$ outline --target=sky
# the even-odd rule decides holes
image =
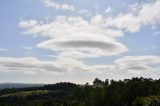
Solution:
[[[158,79],[160,75],[160,10],[160,0],[122,0],[124,1],[116,0],[1,0],[0,3],[0,83],[8,82],[19,83],[46,83],[67,82],[71,82],[83,84],[87,82],[91,83],[95,78],[99,78],[103,80],[110,79],[120,80],[135,77],[141,77]]]

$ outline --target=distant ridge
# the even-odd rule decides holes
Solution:
[[[19,88],[32,87],[44,86],[46,84],[36,84],[22,83],[0,83],[0,89],[9,88]]]

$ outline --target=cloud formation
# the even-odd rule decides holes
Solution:
[[[0,57],[0,70],[4,71],[5,72],[15,71],[27,73],[31,73],[44,72],[49,71],[58,72],[62,72],[65,70],[62,70],[59,66],[52,62],[46,61],[41,61],[31,57],[16,58],[8,57]]]
[[[152,25],[156,24],[160,22],[160,10],[159,12],[160,8],[160,1],[158,0],[152,0],[154,1],[150,1],[150,3],[147,3],[142,5],[138,4],[133,6],[133,7],[129,8],[131,9],[129,12],[125,13],[121,13],[118,15],[114,17],[110,17],[105,20],[105,23],[107,27],[114,27],[120,29],[122,29],[126,31],[132,32],[136,32],[140,30],[142,26]],[[137,9],[135,11],[135,8],[139,8]]]
[[[73,5],[70,5],[65,3],[61,4],[57,2],[54,0],[43,0],[44,3],[46,7],[49,7],[54,8],[58,10],[72,11],[75,11],[75,9]]]
[[[125,70],[129,72],[129,73],[140,74],[150,72],[158,71],[158,70],[160,67],[160,56],[146,55],[148,56],[125,56],[121,58],[118,59],[114,62],[118,68],[118,70]]]
[[[48,22],[40,22],[36,20],[24,20],[20,21],[19,26],[23,29],[25,34],[32,36],[44,37],[48,39],[38,43],[36,47],[53,51],[57,53],[56,59],[54,61],[50,61],[51,66],[47,66],[55,69],[59,69],[61,73],[64,70],[68,71],[75,70],[79,70],[95,72],[104,72],[101,70],[109,70],[115,71],[115,68],[120,71],[124,70],[131,74],[141,74],[141,73],[157,71],[160,66],[156,65],[160,63],[160,56],[126,56],[116,59],[113,63],[108,65],[104,64],[96,65],[87,65],[83,59],[90,58],[98,58],[104,56],[116,56],[128,51],[128,48],[120,40],[120,38],[124,37],[126,32],[134,33],[138,31],[145,26],[157,24],[160,22],[160,0],[155,0],[148,3],[142,5],[138,4],[133,4],[135,5],[130,6],[128,12],[124,13],[119,13],[118,15],[110,16],[104,16],[104,14],[97,14],[92,16],[88,19],[86,19],[81,16],[56,16],[52,21]],[[67,8],[62,7],[65,5],[56,3],[50,0],[44,0],[45,5],[57,9],[61,9],[73,11],[75,10],[73,6],[65,4]],[[81,10],[79,14],[83,13],[88,12],[87,10]],[[106,11],[107,13],[113,10],[109,7]],[[134,9],[136,7],[139,9]],[[45,70],[50,70],[49,68]]]
[[[45,6],[58,10],[66,10],[64,12],[56,11],[52,20],[48,21],[40,21],[36,19],[25,20],[21,20],[19,23],[20,28],[22,28],[24,33],[28,36],[33,36],[45,38],[46,39],[36,40],[36,42],[39,41],[33,48],[29,47],[21,46],[23,49],[32,50],[33,53],[38,51],[39,54],[39,49],[37,51],[36,47],[41,49],[47,49],[51,51],[51,52],[42,51],[43,55],[48,55],[43,53],[53,53],[55,54],[53,60],[44,60],[33,57],[21,57],[17,58],[9,57],[0,57],[0,72],[19,72],[31,74],[36,74],[40,73],[42,75],[45,73],[55,73],[60,75],[64,75],[66,79],[65,74],[76,75],[74,74],[81,74],[82,77],[84,73],[87,77],[91,75],[96,76],[99,74],[102,76],[110,77],[110,75],[119,78],[131,76],[137,76],[152,75],[154,72],[154,75],[160,75],[159,71],[160,67],[160,57],[152,55],[140,56],[123,56],[123,53],[127,52],[128,48],[123,37],[127,36],[125,32],[134,33],[141,30],[145,26],[159,24],[160,20],[159,14],[160,6],[160,1],[156,0],[150,2],[145,4],[138,4],[131,6],[127,12],[122,12],[117,14],[112,14],[112,8],[108,7],[107,9],[97,13],[94,13],[94,11],[90,11],[89,12],[90,8],[79,10],[72,5],[56,0],[43,0]],[[74,13],[70,16],[64,14],[66,12],[70,12]],[[116,56],[113,58],[106,58],[110,56]],[[5,49],[0,49],[0,51],[5,51]],[[56,13],[64,15],[55,15]],[[138,7],[138,9],[134,9],[132,8]],[[4,55],[9,55],[7,54],[1,54]],[[101,8],[100,6],[97,8]]]
[[[49,49],[55,51],[67,52],[68,51],[73,51],[84,53],[82,54],[87,53],[99,56],[103,56],[118,55],[122,53],[127,51],[127,49],[123,44],[118,41],[118,38],[123,36],[123,32],[120,30],[114,30],[101,27],[101,25],[97,24],[97,23],[99,19],[95,18],[96,19],[91,19],[91,23],[81,17],[73,17],[57,16],[52,22],[44,24],[37,23],[36,23],[37,21],[36,20],[22,21],[19,24],[20,27],[26,30],[25,34],[34,35],[38,35],[49,38],[49,40],[44,41],[36,45],[40,48]],[[35,23],[33,27],[33,22],[35,22],[36,24]]]
[[[4,72],[19,72],[33,74],[42,72],[41,73],[45,72],[44,73],[48,72],[53,73],[57,73],[68,72],[85,71],[95,73],[101,73],[106,72],[113,69],[115,67],[111,65],[87,65],[82,62],[82,61],[71,58],[65,58],[61,57],[56,59],[57,60],[51,61],[45,61],[39,60],[35,58],[31,57],[16,58],[8,57],[0,57],[0,70]]]
[[[0,48],[0,51],[7,51],[9,49],[4,48]]]
[[[157,76],[160,68],[160,56],[147,55],[145,56],[127,56],[121,57],[117,59],[112,63],[114,64],[104,64],[88,65],[82,61],[81,60],[68,57],[61,55],[62,56],[58,57],[54,60],[47,61],[41,60],[31,57],[16,58],[6,57],[0,57],[0,70],[4,72],[20,72],[28,74],[45,73],[51,73],[55,74],[64,73],[74,73],[79,71],[92,73],[101,74],[112,74],[112,76],[116,75],[116,73],[122,73],[123,71],[123,74],[119,74],[120,77],[123,77],[123,75],[127,74],[131,76],[150,76],[152,75]]]
[[[25,46],[21,48],[28,50],[32,50],[33,48],[30,46]]]

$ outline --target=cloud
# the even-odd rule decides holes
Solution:
[[[83,40],[79,41],[78,40],[70,41],[72,40],[68,41],[58,41],[53,39],[53,40],[46,41],[41,43],[37,45],[37,47],[42,48],[48,49],[56,51],[63,51],[61,52],[66,51],[64,52],[69,51],[73,51],[73,50],[77,52],[80,52],[84,54],[84,53],[88,53],[93,55],[102,56],[116,55],[121,53],[125,51],[123,50],[126,50],[125,46],[124,46],[120,43],[112,41],[105,42],[99,41],[87,41]]]
[[[65,3],[61,4],[57,2],[54,1],[56,0],[43,0],[44,3],[46,7],[50,7],[58,10],[73,11],[75,11],[75,7],[72,5],[70,5]]]
[[[99,14],[97,15],[92,17],[91,20],[90,20],[93,25],[101,25],[99,26],[103,27],[105,20],[103,16],[104,15]]]
[[[86,9],[81,9],[83,10],[79,10],[78,13],[78,14],[89,18],[90,17],[91,17],[93,13],[90,11]]]
[[[22,26],[20,21],[20,27],[26,30],[25,34],[26,33],[30,35],[37,35],[45,37],[47,37],[49,40],[44,41],[37,44],[37,47],[51,50],[60,52],[74,51],[83,53],[88,53],[94,55],[104,56],[117,55],[127,51],[127,48],[121,43],[118,40],[119,37],[123,36],[123,32],[119,30],[106,29],[97,24],[97,19],[92,20],[88,21],[84,19],[81,17],[73,17],[57,16],[54,20],[48,23],[40,24],[40,23],[30,28]],[[30,21],[25,21],[26,24],[27,22],[30,26]]]
[[[132,11],[130,11],[126,13],[120,13],[118,16],[112,17],[107,18],[105,21],[107,27],[114,27],[120,29],[122,29],[126,31],[132,32],[136,32],[143,26],[152,25],[156,24],[160,22],[160,10],[159,12],[160,8],[160,2],[159,0],[155,0],[150,3],[148,3],[141,5],[137,4],[131,8],[135,8],[135,7],[139,8],[133,11],[134,10],[132,9],[131,9]]]
[[[123,37],[125,32],[127,31],[132,32],[136,32],[141,29],[142,26],[158,24],[156,23],[160,22],[159,11],[158,11],[160,7],[160,1],[156,0],[155,1],[141,5],[137,4],[133,6],[130,6],[130,11],[126,13],[121,13],[113,17],[105,17],[104,15],[100,14],[93,16],[88,20],[85,19],[80,16],[66,17],[68,16],[56,16],[55,19],[47,23],[44,22],[42,23],[35,20],[21,21],[18,25],[25,30],[25,34],[32,35],[42,36],[48,38],[48,40],[46,40],[37,44],[37,47],[52,50],[56,52],[65,52],[69,51],[74,50],[77,52],[81,52],[81,54],[88,53],[94,55],[105,56],[118,55],[127,51],[127,47],[119,41],[119,38]],[[132,8],[134,7],[138,7],[138,9],[133,11]],[[46,0],[47,3],[50,0]]]
[[[112,17],[110,16],[105,16],[102,14],[97,14],[93,16],[88,19],[83,18],[80,16],[56,16],[52,21],[48,22],[44,22],[42,23],[36,20],[30,19],[32,20],[24,20],[20,21],[19,25],[24,31],[26,35],[41,37],[45,37],[46,39],[36,45],[36,47],[53,51],[57,54],[54,61],[41,61],[36,59],[35,63],[39,64],[32,67],[33,70],[37,66],[44,66],[39,69],[49,71],[60,70],[60,72],[71,72],[76,70],[93,72],[100,73],[106,72],[107,69],[114,73],[116,69],[119,71],[125,70],[127,72],[131,74],[135,74],[142,75],[142,73],[151,72],[156,72],[159,67],[160,60],[159,56],[127,56],[116,59],[114,63],[108,65],[104,64],[92,65],[87,65],[83,59],[90,58],[98,58],[104,56],[109,56],[120,55],[128,50],[126,46],[120,40],[124,35],[126,31],[133,33],[139,31],[143,26],[152,25],[159,23],[160,19],[159,15],[160,5],[160,1],[156,0],[155,1],[141,5],[137,4],[130,7],[130,10],[126,13],[120,13]],[[58,9],[62,9],[62,5],[49,0],[44,0],[48,7],[52,7]],[[14,68],[10,66],[6,66],[3,62],[3,67],[7,67]],[[138,9],[134,10],[131,8],[138,7]],[[107,11],[108,12],[112,10],[109,7]],[[85,10],[80,13],[86,12]],[[47,63],[50,66],[46,66]]]
[[[22,20],[19,24],[20,27],[25,28],[31,28],[37,25],[39,23],[35,20],[30,20],[26,22],[27,21]]]
[[[41,73],[46,73],[48,72],[53,73],[57,73],[70,72],[83,71],[87,72],[86,71],[93,73],[99,73],[106,72],[114,68],[114,66],[110,65],[87,65],[81,61],[76,59],[63,57],[59,57],[53,61],[45,61],[39,60],[35,58],[31,57],[16,58],[8,57],[0,57],[0,70],[4,72],[19,72],[32,74]]]
[[[129,72],[129,73],[140,74],[145,74],[143,73],[158,71],[158,69],[160,66],[159,67],[160,61],[160,56],[148,55],[146,56],[126,56],[118,59],[114,62],[115,64],[118,68],[118,70],[125,70]]]
[[[129,14],[120,14],[115,18],[109,17],[109,18],[105,20],[106,26],[107,27],[113,27],[124,30],[132,32],[135,32],[139,30],[141,26],[140,20],[138,20],[136,16],[135,16],[131,13],[127,13]]]
[[[100,56],[98,55],[89,53],[85,53],[73,50],[71,50],[66,52],[64,51],[58,55],[60,56],[58,57],[62,57],[73,58],[78,59],[87,58],[85,57],[90,58],[96,58]]]
[[[113,76],[118,74],[119,76],[120,77],[121,77],[127,73],[131,76],[139,75],[140,76],[150,76],[155,75],[153,76],[160,75],[157,73],[160,68],[159,63],[160,65],[160,56],[146,55],[148,56],[127,56],[121,57],[117,59],[111,64],[104,64],[88,65],[84,62],[79,59],[75,59],[71,57],[67,57],[62,55],[53,60],[48,61],[40,60],[37,59],[32,57],[14,58],[12,57],[0,57],[0,68],[1,72],[21,72],[27,74],[47,73],[52,73],[56,74],[65,73],[72,73],[79,72],[79,71],[92,73],[101,74],[112,74]],[[124,72],[123,73],[123,74],[120,73]]]
[[[8,51],[8,49],[4,48],[0,48],[0,51]]]
[[[84,14],[89,13],[89,11],[85,9],[78,11],[79,14]]]
[[[107,7],[109,8],[105,9],[105,13],[109,13],[113,11],[111,7]]]
[[[29,46],[26,46],[21,48],[28,50],[32,50],[33,48]]]
[[[25,72],[23,73],[32,72],[32,73],[43,72],[49,71],[53,72],[51,71],[56,72],[62,72],[65,70],[63,69],[62,69],[56,64],[52,62],[48,61],[44,61],[38,60],[34,58],[30,57],[17,58],[7,57],[0,57],[0,70],[9,72],[12,71]]]

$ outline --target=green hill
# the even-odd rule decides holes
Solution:
[[[71,83],[66,82],[47,85],[40,87],[15,88],[10,89],[6,89],[0,90],[0,106],[160,106],[160,80],[156,80],[143,78],[134,78],[130,79],[126,79],[122,81],[120,80],[118,81],[105,79],[107,80],[103,81],[96,79],[93,81],[93,85],[86,84],[84,85],[79,85]]]

